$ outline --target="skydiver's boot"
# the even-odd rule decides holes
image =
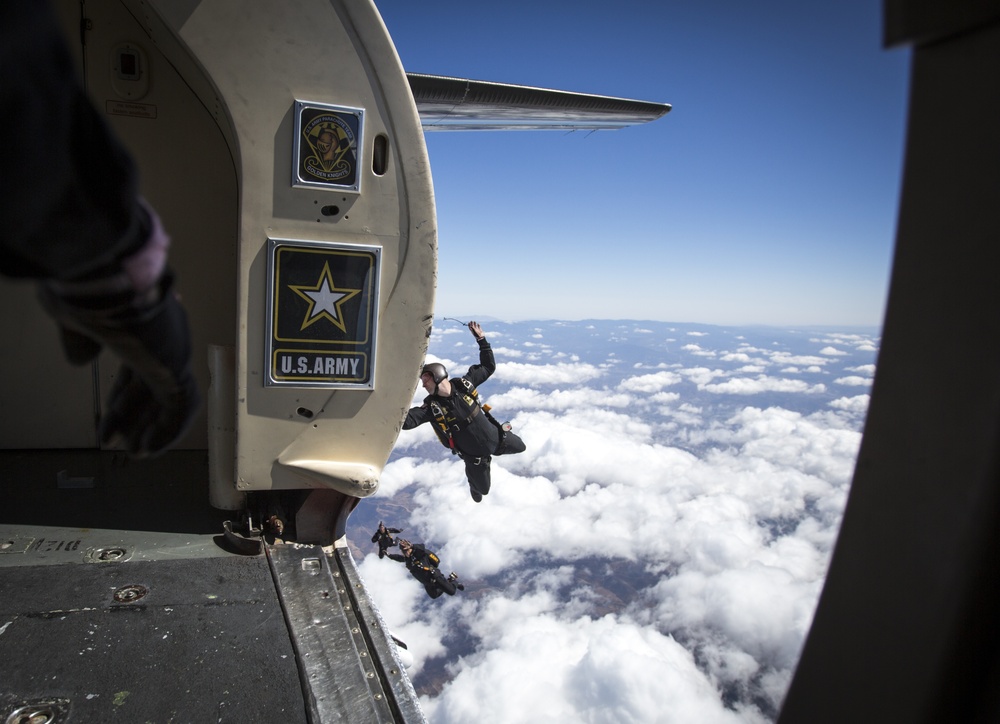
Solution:
[[[481,493],[479,493],[470,483],[470,492],[474,502],[478,503],[482,501],[483,497]]]
[[[453,582],[458,590],[464,590],[464,585],[458,582],[458,576],[456,572],[451,572],[448,578],[449,581]]]

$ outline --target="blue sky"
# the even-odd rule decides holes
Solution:
[[[909,50],[881,48],[881,3],[871,0],[816,4],[779,0],[751,3],[732,0],[594,3],[376,0],[406,70],[651,100],[674,105],[668,116],[650,124],[611,132],[466,132],[426,134],[438,206],[439,250],[438,316],[550,319],[619,318],[722,324],[881,325],[888,282],[902,162]]]

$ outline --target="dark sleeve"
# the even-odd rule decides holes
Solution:
[[[478,340],[480,351],[480,363],[471,367],[465,376],[475,387],[485,382],[492,375],[496,368],[495,359],[490,345],[485,335],[482,339]]]
[[[425,404],[419,407],[414,407],[409,410],[402,426],[402,429],[406,430],[414,428],[430,420],[431,416],[429,405]]]
[[[135,236],[139,211],[137,170],[131,156],[83,91],[77,70],[49,2],[2,2],[0,6],[0,65],[5,71],[0,90],[0,131],[5,142],[0,158],[0,215],[4,222],[0,267],[5,275],[67,279],[89,273],[113,262],[146,240]]]
[[[392,553],[387,553],[387,557],[391,558],[393,560],[405,563],[407,562],[406,557],[400,554]]]
[[[373,536],[372,535],[371,542],[375,543],[378,539],[380,534],[377,530]]]

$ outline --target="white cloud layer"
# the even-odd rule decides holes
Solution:
[[[428,426],[403,433],[381,480],[377,500],[411,499],[407,538],[426,541],[468,585],[459,595],[430,601],[402,567],[367,555],[360,569],[389,627],[408,643],[416,661],[411,678],[435,664],[447,682],[421,702],[431,722],[583,721],[588,722],[766,722],[772,719],[787,688],[820,591],[851,478],[868,396],[837,397],[803,372],[777,373],[777,365],[815,365],[847,379],[847,367],[871,375],[871,354],[833,353],[831,342],[850,350],[878,343],[873,337],[800,339],[800,349],[763,352],[744,345],[741,354],[725,354],[732,341],[714,333],[700,338],[699,353],[713,353],[720,368],[682,368],[679,361],[693,350],[677,349],[677,362],[650,374],[651,361],[622,365],[612,376],[594,353],[572,362],[503,362],[481,391],[528,445],[524,454],[493,458],[493,491],[478,505],[471,502],[462,464],[440,447]],[[642,327],[633,334],[665,350],[672,346],[659,329]],[[768,375],[738,376],[751,355],[776,369]],[[550,358],[572,352],[554,338],[556,331],[527,328],[551,342]],[[460,374],[473,360],[440,342],[440,351],[460,358],[451,374]],[[466,642],[461,655],[441,661],[458,630]],[[506,329],[504,346],[523,350],[514,331]]]

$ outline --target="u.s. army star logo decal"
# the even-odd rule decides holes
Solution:
[[[308,302],[309,306],[301,327],[302,331],[319,320],[324,318],[328,320],[343,332],[347,332],[341,307],[347,301],[362,291],[358,289],[338,288],[333,280],[329,265],[327,261],[315,286],[295,285],[288,285],[293,291]]]

